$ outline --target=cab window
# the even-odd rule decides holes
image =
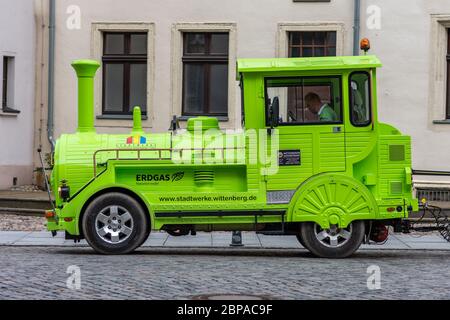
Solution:
[[[328,77],[300,77],[278,78],[265,78],[265,85],[266,109],[266,124],[269,125],[269,114],[272,103],[275,101],[279,104],[279,125],[312,124],[342,123],[341,92],[341,79],[337,76],[332,76]]]
[[[365,72],[355,72],[350,75],[350,111],[351,123],[355,126],[359,127],[363,126],[367,126],[371,124],[371,98],[370,81],[370,77],[369,73]]]

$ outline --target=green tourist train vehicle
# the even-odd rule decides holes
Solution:
[[[302,245],[316,256],[331,258],[349,257],[364,243],[381,243],[386,240],[390,225],[396,233],[401,231],[403,222],[411,211],[417,211],[418,203],[412,194],[411,139],[392,126],[378,121],[377,102],[377,68],[382,65],[376,56],[367,55],[349,57],[241,59],[236,64],[242,99],[242,130],[229,133],[219,129],[218,120],[213,117],[195,117],[188,120],[184,129],[180,129],[175,119],[166,133],[147,133],[142,130],[140,108],[135,106],[133,114],[133,128],[129,134],[97,134],[94,127],[94,77],[100,63],[89,60],[79,60],[72,63],[78,77],[78,128],[76,133],[60,135],[54,150],[51,189],[54,194],[54,209],[46,212],[48,231],[65,231],[67,239],[85,239],[94,250],[103,254],[123,254],[131,252],[143,244],[152,230],[164,230],[173,235],[184,235],[198,231],[253,231],[270,235],[295,235]]]

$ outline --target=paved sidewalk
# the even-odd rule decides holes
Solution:
[[[210,233],[198,232],[196,236],[191,236],[173,237],[164,232],[152,232],[148,240],[144,243],[144,247],[187,248],[230,248],[231,238],[231,232],[214,232]],[[382,245],[362,245],[361,250],[371,249],[406,250],[450,250],[450,243],[446,242],[438,233],[428,233],[426,234],[391,234],[387,242]],[[64,240],[64,232],[59,232],[55,238],[48,232],[0,231],[0,246],[53,246],[82,247],[87,246],[85,240],[75,244],[73,240]],[[254,232],[243,232],[243,248],[256,249],[260,248],[271,249],[297,249],[302,247],[298,242],[295,236],[269,236],[258,234]]]

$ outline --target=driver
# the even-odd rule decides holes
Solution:
[[[327,104],[322,103],[321,99],[316,93],[310,92],[305,97],[305,106],[314,114],[316,114],[321,122],[334,122],[338,121],[338,117],[334,110]]]

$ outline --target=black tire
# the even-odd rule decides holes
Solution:
[[[141,243],[138,244],[137,248],[138,248],[143,245],[148,238],[151,232],[151,229],[148,225],[146,233],[141,242]]]
[[[305,248],[306,248],[305,244],[300,234],[297,234],[296,237],[300,244]]]
[[[302,223],[300,231],[300,236],[304,243],[305,248],[309,250],[313,254],[318,257],[325,258],[336,258],[336,259],[349,257],[351,255],[359,248],[363,241],[365,233],[365,225],[364,221],[353,221],[350,225],[351,229],[350,236],[342,245],[335,247],[328,246],[319,240],[316,236],[318,225],[314,223]]]
[[[128,195],[116,192],[112,192],[100,196],[92,201],[88,206],[83,216],[82,222],[82,226],[86,240],[91,247],[97,252],[103,254],[126,254],[131,252],[144,243],[149,234],[150,228],[148,224],[145,212],[138,202]],[[111,234],[101,235],[99,233],[112,232],[110,223],[113,218],[104,224],[99,220],[113,216],[113,214],[119,218],[113,219],[121,223],[120,217],[125,217],[126,212],[129,218],[126,223],[118,227],[117,223],[113,226],[115,231],[119,233],[127,227],[127,234],[122,233],[122,239],[120,239],[120,235],[113,238]],[[99,218],[102,212],[102,219]]]

